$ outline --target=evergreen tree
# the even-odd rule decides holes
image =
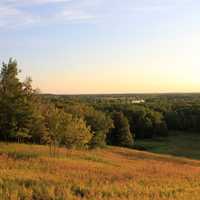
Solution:
[[[45,127],[43,121],[43,119],[40,108],[40,101],[38,95],[36,95],[36,91],[32,88],[31,83],[31,79],[27,78],[24,82],[20,81],[18,77],[20,71],[17,68],[17,62],[10,59],[8,64],[3,63],[0,75],[0,139],[8,141],[9,140],[14,140],[20,142],[27,140],[31,140],[37,142],[40,140],[35,141],[36,138],[35,135],[41,134]],[[34,138],[31,137],[34,136]]]
[[[10,59],[8,63],[8,64],[3,63],[3,64],[0,75],[0,135],[1,139],[7,140],[11,138],[15,137],[16,133],[19,129],[18,125],[20,114],[20,109],[23,97],[22,88],[22,84],[18,78],[18,74],[19,72],[17,68],[17,62]]]

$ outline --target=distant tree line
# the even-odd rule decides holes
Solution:
[[[107,144],[126,147],[133,147],[135,139],[153,138],[160,137],[167,137],[169,130],[193,131],[200,132],[200,98],[195,97],[182,99],[175,96],[169,98],[153,96],[146,100],[146,102],[141,104],[121,103],[118,101],[109,101],[96,97],[71,97],[51,95],[42,95],[36,90],[32,88],[32,80],[29,78],[22,82],[18,77],[20,72],[17,67],[17,62],[11,59],[6,63],[2,64],[0,76],[0,141],[26,142],[49,145],[51,154],[56,154],[56,146],[62,146],[68,148],[91,148],[102,147]]]

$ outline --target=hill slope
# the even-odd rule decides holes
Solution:
[[[3,200],[55,200],[65,200],[87,199],[92,200],[111,199],[115,200],[122,199],[138,200],[155,199],[199,199],[200,187],[200,162],[171,156],[164,156],[151,153],[142,152],[121,148],[110,148],[102,150],[82,151],[59,149],[59,157],[53,158],[48,156],[48,148],[44,146],[11,144],[7,145],[2,143],[0,145],[0,199]]]

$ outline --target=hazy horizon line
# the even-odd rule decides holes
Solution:
[[[148,95],[153,94],[159,94],[157,95],[162,94],[200,94],[200,92],[139,92],[133,93],[135,92],[125,93],[121,92],[121,93],[116,92],[115,94],[115,92],[111,93],[56,93],[46,92],[42,92],[39,94],[46,95],[54,95],[63,96],[61,95],[71,96],[88,95],[92,95],[90,96],[95,95],[137,95],[150,94]]]

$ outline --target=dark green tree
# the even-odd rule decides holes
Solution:
[[[1,69],[0,78],[0,135],[1,139],[7,140],[16,136],[16,134],[19,130],[21,132],[19,125],[19,119],[21,116],[21,104],[23,103],[23,99],[22,84],[19,79],[18,76],[19,71],[17,68],[17,62],[10,59],[8,63],[8,64],[3,63],[3,65]]]
[[[28,141],[32,140],[34,142],[39,142],[40,138],[38,136],[45,128],[43,117],[40,108],[41,103],[39,97],[36,92],[31,85],[31,79],[27,78],[23,83],[18,77],[19,73],[20,72],[17,67],[17,61],[10,59],[8,64],[3,63],[1,70],[0,77],[0,139],[8,141],[8,140],[12,140],[20,142],[24,141]],[[36,136],[37,134],[37,140]]]
[[[99,147],[103,147],[106,145],[106,141],[107,135],[112,127],[113,127],[113,122],[111,118],[104,113],[100,111],[98,111],[94,109],[93,108],[90,112],[86,113],[85,119],[87,123],[90,127],[92,132],[93,132],[93,136],[91,140],[90,145],[92,148]]]
[[[108,142],[112,145],[127,147],[132,147],[134,143],[134,141],[133,134],[131,134],[128,120],[124,115],[122,112],[114,112],[112,117],[114,124],[114,130],[113,128],[108,138]]]

